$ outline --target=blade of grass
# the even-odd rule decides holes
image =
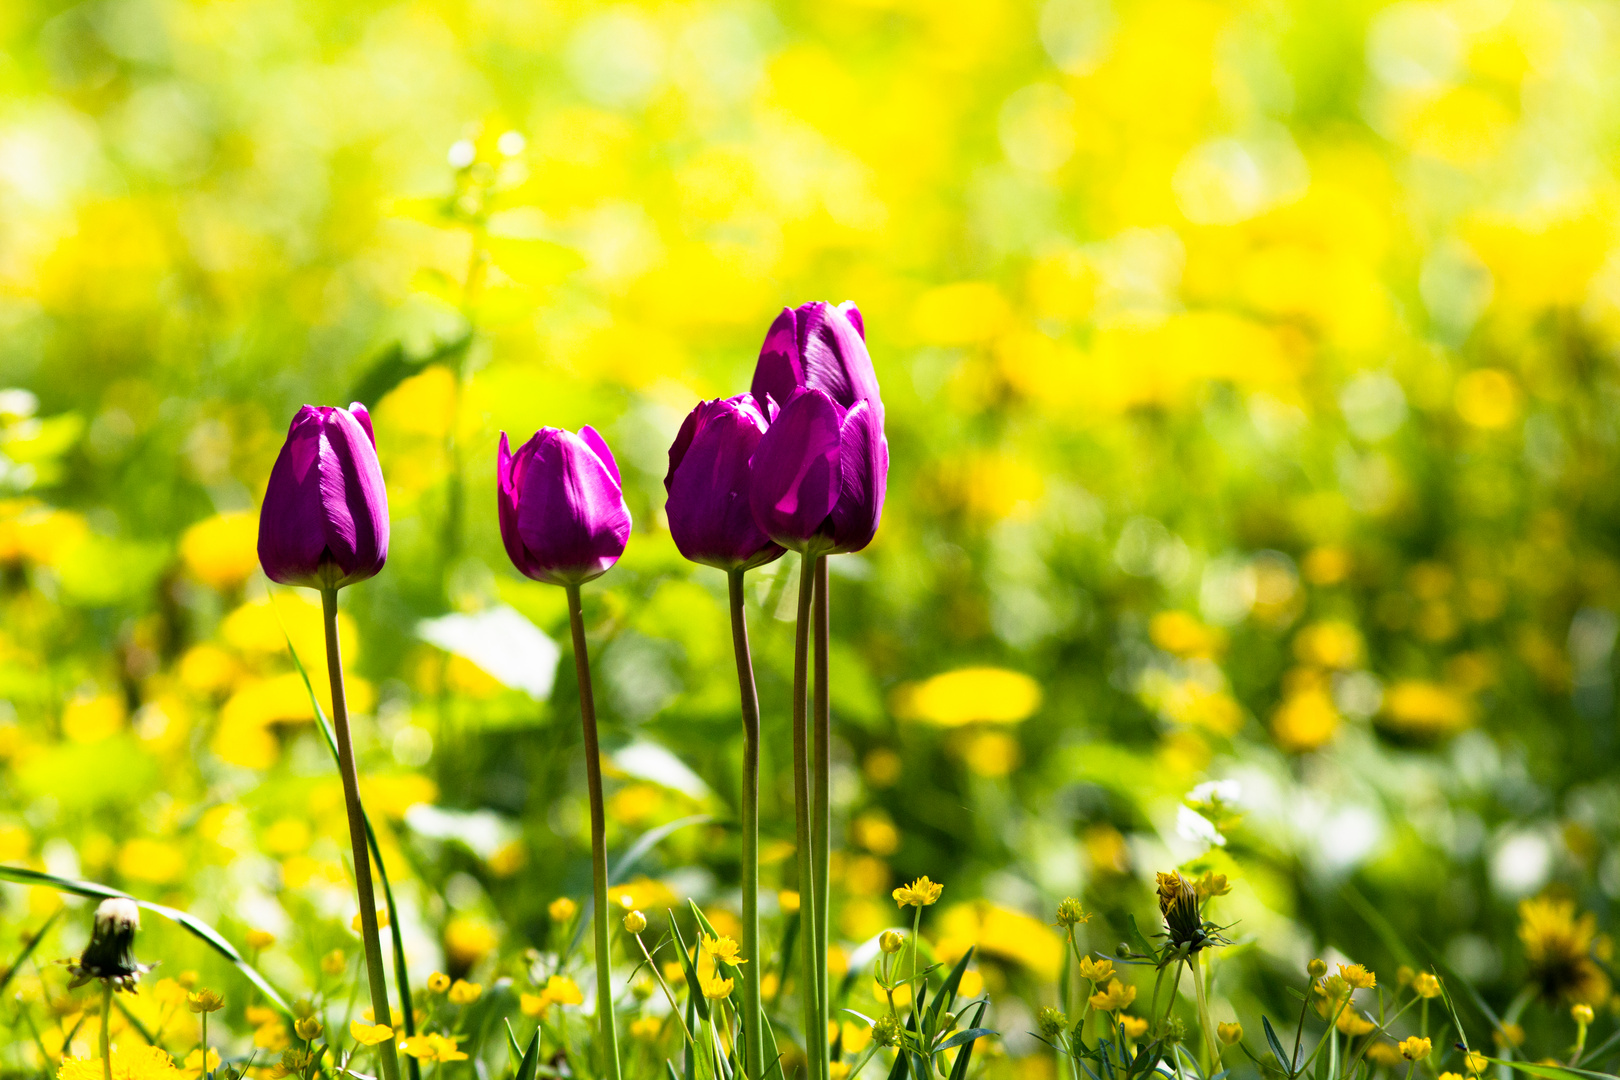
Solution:
[[[177,924],[206,943],[230,962],[279,1009],[289,1017],[293,1016],[291,1008],[280,995],[240,954],[217,930],[183,911],[139,899],[117,889],[91,882],[65,878],[21,867],[0,865],[0,878],[21,884],[47,887],[76,895],[98,899],[120,898],[132,900],[140,907]]]
[[[49,929],[54,925],[63,910],[59,908],[51,914],[37,932],[33,935],[17,958],[7,970],[0,977],[0,994],[4,991],[20,968],[33,953]]]

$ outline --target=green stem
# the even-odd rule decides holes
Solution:
[[[110,1055],[110,1019],[113,989],[111,982],[103,982],[103,997],[99,1038],[105,1080],[112,1080],[112,1071]]]
[[[1205,1047],[1208,1058],[1205,1074],[1210,1075],[1218,1068],[1220,1057],[1210,1016],[1202,969],[1202,952],[1195,952],[1187,961],[1193,978],[1200,1025],[1204,1035]]]
[[[812,823],[812,861],[816,898],[816,954],[818,981],[817,1008],[818,1029],[825,1040],[830,1020],[830,983],[826,968],[829,943],[830,894],[830,740],[829,669],[830,623],[827,556],[818,556],[814,563],[813,623],[815,644],[813,687],[814,744],[814,815]],[[830,1054],[820,1058],[822,1080],[828,1080],[830,1073]]]
[[[650,971],[656,980],[670,1006],[672,1013],[680,1024],[687,1043],[693,1043],[694,1038],[683,1017],[676,997],[646,947],[639,934],[632,935],[644,957]]]
[[[813,580],[813,557],[805,553],[801,557],[798,605],[796,625],[793,688],[793,736],[797,862],[802,970],[801,996],[805,1033],[808,1077],[821,1077],[821,1059],[825,1057],[826,1029],[817,1030],[818,1004],[821,992],[819,966],[816,961],[816,898],[812,869],[809,739],[807,709],[808,651]]]
[[[594,896],[594,944],[597,980],[597,1005],[602,1057],[603,1075],[609,1080],[621,1080],[621,1068],[613,1006],[608,903],[608,873],[605,840],[605,817],[599,744],[579,585],[571,584],[566,587],[579,692],[591,825]]]
[[[368,979],[375,1024],[392,1025],[380,940],[375,897],[345,695],[337,620],[337,589],[329,587],[321,590],[334,729],[339,751],[339,768],[343,786],[351,841]],[[384,1080],[399,1080],[399,1068],[393,1038],[378,1045],[377,1053]],[[411,1004],[406,1000],[401,1007],[408,1009]]]
[[[751,657],[744,602],[744,570],[734,570],[728,573],[730,611],[744,734],[742,813],[742,878],[743,956],[750,966],[742,974],[742,1020],[745,1042],[745,1074],[748,1080],[762,1080],[764,1071],[763,1012],[760,982],[764,974],[759,942],[759,805],[760,720],[757,691]]]

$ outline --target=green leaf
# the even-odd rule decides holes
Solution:
[[[976,1027],[957,1033],[937,1047],[937,1051],[947,1050],[985,1036],[990,1036],[998,1034],[992,1029]]]
[[[468,331],[436,344],[424,355],[409,354],[401,343],[394,342],[377,355],[346,396],[347,401],[358,401],[372,408],[401,383],[436,363],[449,363],[465,352],[472,342],[472,333]]]
[[[668,910],[671,931],[675,939],[678,956],[688,985],[689,1004],[694,1004],[701,1018],[706,1021],[709,1019],[709,1010],[694,963],[685,943],[672,910]]]
[[[1486,1056],[1486,1060],[1494,1064],[1501,1065],[1544,1080],[1572,1080],[1577,1077],[1586,1080],[1617,1080],[1613,1074],[1581,1069],[1567,1066],[1547,1065],[1525,1061],[1500,1059]]]
[[[513,281],[529,286],[542,287],[555,284],[586,265],[585,259],[574,249],[543,239],[492,235],[485,238],[485,248],[494,264]]]
[[[1284,1051],[1272,1025],[1268,1018],[1262,1015],[1262,1024],[1267,1042],[1279,1066],[1287,1076],[1293,1076],[1293,1067],[1290,1058]]]
[[[206,943],[231,963],[275,1005],[289,1017],[293,1016],[292,1011],[280,994],[263,978],[217,930],[183,911],[139,899],[117,889],[87,881],[64,878],[22,867],[0,865],[0,878],[22,884],[49,887],[64,892],[96,899],[130,899],[139,906],[177,924]]]
[[[976,947],[970,946],[949,974],[935,997],[929,1012],[931,1031],[936,1024],[943,1007],[948,1008],[947,1003],[954,1004],[954,999],[962,978],[973,955]]]
[[[977,1040],[967,1043],[957,1056],[952,1068],[949,1080],[965,1080],[968,1067]],[[978,1006],[972,1019],[968,1022],[970,1030],[974,1030],[985,1012],[986,1006],[982,1001]]]
[[[514,1080],[533,1080],[539,1063],[539,1052],[540,1032],[538,1028],[533,1035],[527,1048],[524,1052],[516,1073]]]

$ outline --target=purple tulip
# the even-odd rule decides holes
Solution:
[[[367,409],[357,401],[348,408],[303,406],[292,421],[286,440],[273,467],[261,511],[257,554],[268,577],[280,583],[332,590],[367,579],[382,570],[388,554],[389,518],[386,491],[375,447],[375,439]]]
[[[791,395],[759,442],[752,461],[753,473],[750,500],[756,522],[771,539],[785,547],[818,555],[860,551],[875,536],[885,496],[889,454],[878,405],[862,399],[845,409],[823,390],[799,388]]]
[[[513,455],[502,432],[497,467],[499,521],[503,540],[512,563],[527,577],[557,585],[577,585],[603,575],[623,554],[631,529],[630,514],[623,497],[620,474],[612,453],[596,430],[586,425],[576,434],[558,428],[542,428]]]
[[[751,390],[761,407],[783,407],[798,387],[822,390],[846,410],[862,400],[871,401],[881,426],[884,412],[873,365],[864,340],[864,320],[853,301],[836,306],[823,302],[811,302],[794,309],[785,307],[768,331],[761,349]]]
[[[750,461],[768,424],[751,394],[702,402],[687,417],[669,451],[669,469],[665,479],[669,528],[678,548],[686,558],[725,570],[746,570],[768,563],[784,553],[755,522],[750,503],[751,470]]]

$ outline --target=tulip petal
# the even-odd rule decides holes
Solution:
[[[852,301],[846,301],[838,306],[837,310],[842,313],[856,330],[864,343],[866,335],[864,327],[864,319],[856,304]]]
[[[835,553],[859,551],[870,543],[878,528],[885,499],[889,457],[888,445],[875,409],[866,401],[861,401],[846,414],[840,432],[840,496],[830,515]]]
[[[673,479],[683,460],[696,434],[700,416],[708,402],[703,402],[686,416],[668,452],[669,463],[664,480],[667,495],[671,492]]]
[[[339,587],[372,577],[385,564],[390,533],[386,491],[369,426],[369,416],[357,417],[345,409],[304,406],[296,416],[272,471],[261,512],[259,547],[260,560],[271,580],[310,587]]]
[[[874,402],[880,419],[883,411],[875,372],[861,331],[843,310],[821,301],[801,306],[798,319],[798,343],[803,372],[803,385],[826,391],[833,400],[846,409],[863,399]]]
[[[800,390],[794,393],[760,441],[754,455],[750,501],[755,520],[768,536],[785,547],[801,549],[818,535],[840,493],[839,427],[843,411],[821,390]]]
[[[578,435],[603,463],[616,484],[622,488],[622,482],[616,461],[610,449],[605,441],[593,427],[586,425],[579,430]]]
[[[357,401],[350,404],[349,411],[364,430],[374,449],[376,448],[376,440],[371,419],[368,411],[363,403]]]
[[[751,388],[752,396],[766,409],[771,401],[778,407],[785,404],[794,391],[805,383],[805,373],[801,363],[796,312],[791,308],[784,308],[768,330],[761,348]]]

